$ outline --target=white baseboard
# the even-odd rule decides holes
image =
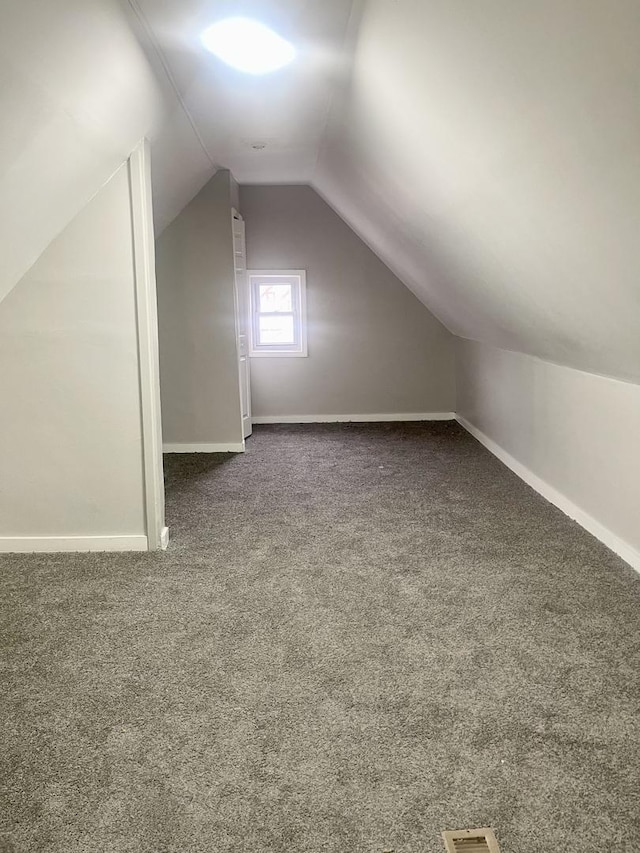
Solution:
[[[160,539],[161,549],[166,550],[169,544],[169,528],[165,526],[161,532]]]
[[[432,412],[430,413],[383,413],[379,414],[299,415],[257,416],[252,418],[253,424],[295,424],[318,423],[356,422],[364,423],[381,422],[435,421],[455,420],[455,412]]]
[[[637,571],[640,572],[640,553],[633,547],[575,504],[571,500],[533,472],[462,416],[457,416],[458,423],[517,475],[547,500],[579,524]]]
[[[0,553],[48,553],[69,552],[148,551],[148,541],[146,535],[130,535],[128,536],[94,536],[48,537],[0,537]]]
[[[229,452],[238,453],[244,452],[245,449],[244,442],[240,443],[196,443],[192,444],[184,443],[165,443],[163,446],[163,453],[225,453]]]

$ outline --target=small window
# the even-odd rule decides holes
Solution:
[[[250,356],[257,357],[307,356],[306,319],[306,275],[304,270],[270,271],[248,271],[251,306],[251,345]]]

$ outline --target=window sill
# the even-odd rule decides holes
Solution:
[[[308,352],[284,351],[251,351],[249,354],[250,358],[304,358],[308,357]]]

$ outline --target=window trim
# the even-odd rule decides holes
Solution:
[[[250,340],[250,349],[249,354],[251,358],[276,357],[308,357],[307,336],[306,274],[306,270],[253,270],[247,270],[247,282],[249,293],[250,316],[249,320]],[[264,280],[269,278],[280,279],[285,278],[298,279],[293,285],[293,306],[294,332],[298,332],[298,340],[294,346],[283,349],[281,344],[271,345],[257,345],[256,320],[260,314],[256,305],[256,284],[265,284]]]

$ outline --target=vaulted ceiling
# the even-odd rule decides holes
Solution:
[[[336,86],[344,78],[348,65],[343,46],[351,9],[350,0],[202,0],[129,0],[154,47],[162,55],[165,71],[169,76],[210,160],[217,165],[230,169],[239,182],[306,183],[312,178]],[[236,15],[259,19],[296,45],[297,55],[294,65],[264,76],[256,76],[237,71],[218,60],[202,47],[200,36],[212,22]]]
[[[455,334],[590,371],[638,380],[640,376],[640,4],[636,0],[370,0],[363,6],[350,87],[336,110],[313,184]]]
[[[0,260],[0,301],[61,231],[118,168],[145,134],[154,139],[162,192],[179,211],[212,174],[211,164],[204,156],[169,82],[149,60],[118,0],[3,0],[0,10]]]
[[[230,168],[241,183],[309,182],[454,333],[586,370],[640,381],[640,4],[634,0],[290,0],[5,0],[0,11],[0,150],[0,300],[145,134],[152,139],[155,221],[161,231],[219,167]],[[291,66],[263,78],[245,76],[226,67],[202,49],[198,35],[210,22],[231,14],[248,14],[269,24],[296,44],[299,56]]]

